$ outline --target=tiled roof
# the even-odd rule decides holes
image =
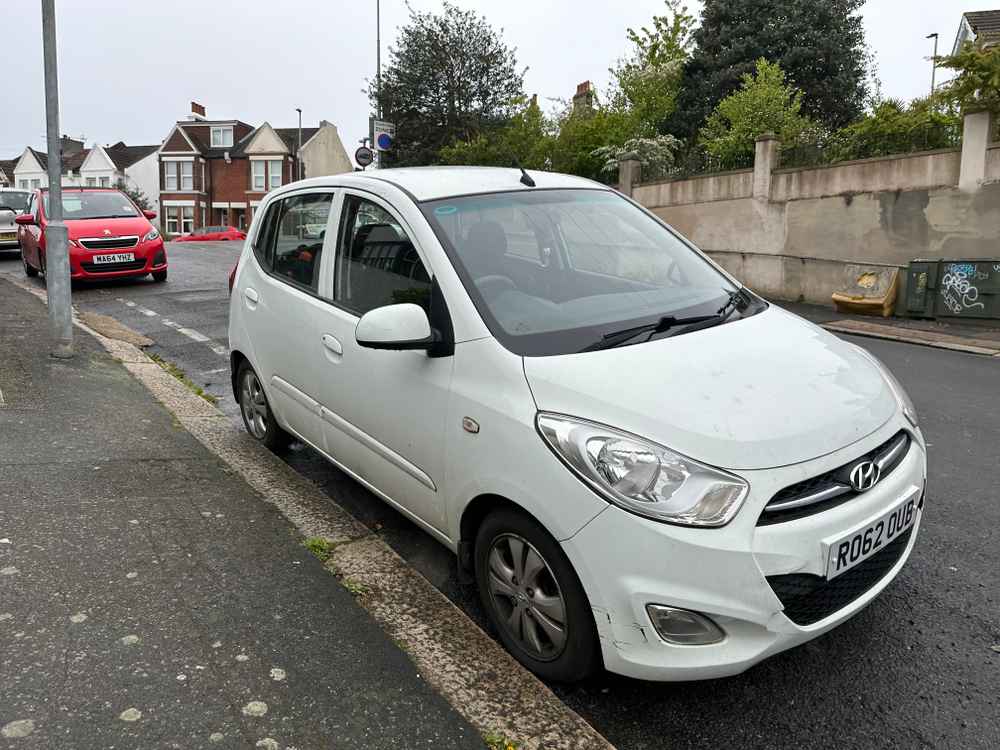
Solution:
[[[1000,10],[987,10],[989,11],[967,12],[963,14],[974,32],[978,36],[985,35],[993,35],[1000,34]]]
[[[203,155],[211,157],[221,157],[226,152],[235,153],[239,143],[234,143],[233,147],[212,147],[210,142],[211,132],[211,126],[215,123],[208,121],[186,121],[177,123],[178,127],[182,129],[195,146]],[[228,123],[235,122],[236,126],[244,126],[252,133],[256,127],[240,121],[219,121]]]
[[[13,159],[9,160],[0,160],[0,169],[4,174],[9,184],[13,184],[14,180],[14,168],[18,160],[19,159]]]
[[[90,151],[89,149],[85,149],[63,155],[62,164],[62,170],[64,174],[71,170],[75,172],[79,170]],[[47,154],[28,146],[28,150],[32,153],[42,169],[47,171],[48,163],[47,158]]]
[[[291,128],[273,128],[279,137],[283,140],[291,153],[293,154],[297,151],[298,141],[298,127]],[[305,144],[314,135],[318,132],[319,127],[302,127],[302,143]]]
[[[118,142],[112,146],[106,147],[105,151],[114,163],[117,168],[122,171],[132,165],[154,152],[158,150],[159,146],[155,145],[139,146],[127,146],[122,142]]]

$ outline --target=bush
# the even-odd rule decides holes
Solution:
[[[757,61],[755,74],[744,74],[740,89],[720,102],[700,132],[700,142],[710,156],[715,157],[721,169],[741,168],[753,163],[756,137],[768,132],[775,133],[783,143],[798,143],[804,133],[816,126],[801,113],[802,92],[786,82],[784,73],[778,65],[762,58]]]

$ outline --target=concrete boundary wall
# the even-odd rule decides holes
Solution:
[[[773,298],[828,303],[833,292],[842,288],[845,266],[852,264],[905,268],[915,258],[1000,259],[1000,143],[989,141],[994,127],[991,114],[983,112],[965,115],[962,149],[947,149],[839,163],[815,168],[779,169],[780,146],[773,134],[763,134],[756,143],[754,168],[677,180],[642,183],[639,162],[631,155],[623,159],[620,175],[632,181],[621,190],[667,221],[749,286]]]
[[[958,185],[961,150],[952,149],[899,156],[852,161],[816,168],[778,169],[773,174],[770,200],[777,202],[855,193],[924,189]]]

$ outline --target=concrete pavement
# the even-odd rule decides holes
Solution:
[[[0,475],[0,747],[374,747],[484,747],[479,733],[424,680],[413,663],[321,563],[303,547],[295,527],[193,437],[88,335],[76,335],[77,357],[67,362],[49,359],[47,310],[36,298],[0,280]]]

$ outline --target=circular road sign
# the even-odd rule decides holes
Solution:
[[[389,150],[392,145],[392,137],[387,133],[379,133],[376,140],[378,148],[381,150]]]
[[[373,163],[374,157],[372,150],[364,146],[357,148],[355,155],[355,162],[362,167],[366,167]]]

